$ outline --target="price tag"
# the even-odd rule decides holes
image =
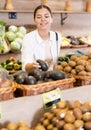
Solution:
[[[0,103],[0,120],[2,118],[2,114],[1,105]]]
[[[42,94],[44,106],[44,109],[49,109],[50,108],[58,102],[61,101],[61,92],[59,88],[56,89]]]

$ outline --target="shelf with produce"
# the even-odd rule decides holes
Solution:
[[[52,10],[52,13],[55,14],[65,13],[72,14],[86,14],[89,13],[87,14],[91,13],[91,12],[83,11],[71,11],[57,10]],[[35,11],[33,10],[0,10],[0,13],[7,13],[11,12],[24,13],[33,13]]]

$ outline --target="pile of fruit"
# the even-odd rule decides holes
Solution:
[[[1,63],[0,66],[5,69],[9,71],[9,73],[12,73],[18,71],[22,69],[22,64],[21,60],[17,60],[13,57],[9,57],[6,61]]]
[[[19,52],[21,49],[22,45],[22,41],[26,33],[27,33],[27,29],[23,26],[19,26],[19,27],[14,25],[10,25],[7,30],[5,34],[6,41],[7,41],[9,45],[12,52]]]
[[[27,32],[27,30],[25,26],[20,26],[12,25],[6,26],[6,22],[4,21],[0,21],[0,54],[5,54],[11,51],[15,53],[18,52],[20,52],[22,46],[22,42],[24,37]]]
[[[70,58],[63,61],[60,61],[60,66],[59,64],[56,68],[57,70],[61,70],[70,75],[74,75],[72,76],[76,75],[85,76],[91,76],[91,52],[89,52],[88,55],[79,55],[79,56],[74,54],[71,56],[70,57]],[[60,57],[59,61],[61,59]]]
[[[59,101],[57,104],[53,105],[53,107],[47,111],[46,110],[42,116],[41,114],[41,118],[40,118],[35,126],[31,126],[32,128],[32,129],[27,125],[28,124],[23,121],[20,121],[16,123],[12,123],[12,122],[7,123],[4,128],[1,128],[1,130],[91,130],[91,103],[88,101],[83,102],[83,103],[78,100],[74,100],[76,101]]]
[[[78,100],[74,101],[61,101],[56,104],[55,107],[54,107],[49,111],[44,113],[38,124],[34,129],[35,130],[91,130],[91,106],[90,102],[86,102],[82,103]]]
[[[20,120],[22,121],[16,122],[18,123],[9,122],[6,126],[6,127],[0,129],[1,130],[33,130],[31,129],[30,129],[29,125],[24,121]]]

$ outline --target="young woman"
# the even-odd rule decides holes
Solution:
[[[22,51],[22,69],[28,71],[34,68],[36,68],[40,67],[38,63],[35,61],[38,59],[40,59],[46,62],[48,65],[53,67],[56,63],[58,55],[59,57],[61,42],[61,38],[60,34],[56,33],[58,34],[58,42],[56,39],[56,35],[54,31],[51,31],[51,25],[53,22],[52,15],[51,11],[49,7],[45,5],[40,5],[35,9],[34,14],[34,21],[36,25],[37,29],[33,31],[26,34],[23,41],[22,48],[21,53]],[[51,68],[50,66],[49,68]]]

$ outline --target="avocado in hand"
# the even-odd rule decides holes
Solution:
[[[37,61],[41,67],[39,68],[43,70],[41,71],[47,71],[48,69],[48,65],[45,63],[46,62],[40,59],[37,60]]]

